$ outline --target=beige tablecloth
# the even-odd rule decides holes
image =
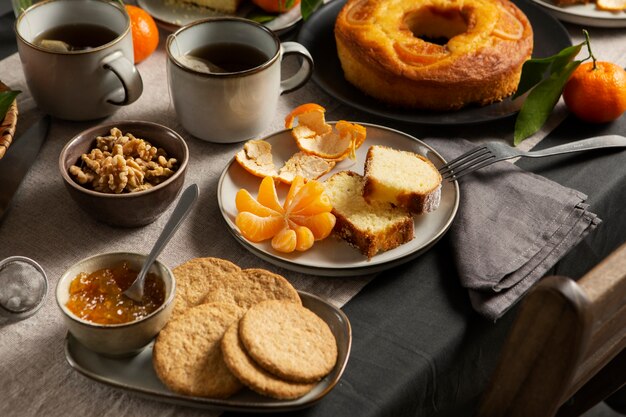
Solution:
[[[0,323],[0,416],[151,416],[207,416],[207,412],[150,401],[91,381],[71,369],[64,359],[63,342],[66,331],[54,298],[54,287],[59,277],[69,265],[87,256],[108,251],[135,251],[147,253],[166,221],[171,208],[155,223],[139,229],[116,229],[97,223],[81,211],[69,198],[58,172],[57,161],[60,150],[70,138],[93,123],[76,123],[54,120],[46,143],[14,199],[12,208],[0,226],[0,259],[15,255],[31,257],[41,264],[48,274],[50,285],[45,305],[35,316],[17,323]],[[192,257],[215,256],[229,259],[244,267],[264,267],[283,274],[298,288],[321,296],[337,306],[343,306],[373,277],[334,278],[310,276],[282,270],[261,260],[241,247],[230,235],[218,211],[216,193],[218,176],[240,145],[219,145],[203,142],[188,135],[178,123],[168,94],[162,38],[158,51],[138,66],[144,82],[144,93],[138,101],[111,116],[111,120],[148,120],[166,125],[183,134],[192,153],[186,184],[198,183],[201,194],[197,206],[159,258],[172,268]],[[512,141],[512,121],[479,126],[451,129],[410,126],[374,118],[338,103],[310,81],[303,89],[281,97],[277,111],[267,134],[282,129],[283,117],[294,107],[305,102],[316,102],[325,107],[329,121],[343,119],[384,124],[419,136],[460,136],[476,140],[499,138]],[[19,98],[20,114],[17,137],[38,115],[23,78],[19,57],[15,54],[0,62],[0,79],[13,88],[25,91]],[[626,66],[626,29],[590,29],[596,56]],[[556,126],[567,113],[560,103],[545,128],[522,146],[528,149]],[[575,43],[582,40],[580,27],[568,26]]]

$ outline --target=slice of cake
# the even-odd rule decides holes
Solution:
[[[392,249],[413,239],[413,220],[409,212],[402,208],[394,207],[390,204],[382,202],[367,203],[363,197],[363,176],[350,171],[342,171],[333,175],[324,183],[326,192],[331,201],[333,207],[332,212],[336,217],[336,222],[333,232],[358,249],[369,258],[373,257],[378,252]]]
[[[405,208],[414,214],[424,214],[435,210],[439,205],[441,197],[441,186],[442,178],[437,169],[429,159],[412,152],[397,150],[388,147],[376,145],[369,148],[365,164],[365,181],[363,195],[368,202],[377,201],[385,201],[397,206]]]

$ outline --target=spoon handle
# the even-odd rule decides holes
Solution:
[[[176,206],[149,254],[144,263],[138,277],[144,277],[147,272],[153,263],[187,216],[197,198],[198,198],[199,190],[197,184],[192,184],[183,192]]]

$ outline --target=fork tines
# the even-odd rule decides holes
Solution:
[[[439,168],[440,173],[444,179],[449,179],[453,181],[465,175],[490,164],[495,155],[485,146],[480,146],[469,151],[450,161]]]

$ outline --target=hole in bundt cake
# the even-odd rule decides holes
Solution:
[[[424,7],[406,14],[404,17],[404,22],[414,36],[427,42],[443,46],[452,38],[467,31],[468,25],[461,10],[457,9],[442,9],[431,7]]]

